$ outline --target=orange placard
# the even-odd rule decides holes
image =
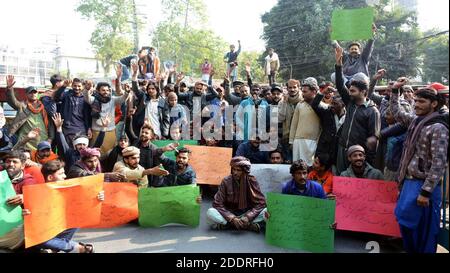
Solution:
[[[136,185],[131,183],[109,182],[105,182],[103,187],[105,194],[105,199],[102,203],[101,216],[100,224],[87,227],[90,228],[110,228],[120,226],[136,219],[139,217],[138,206],[138,189]]]
[[[199,146],[195,146],[185,145],[185,147],[192,151],[191,157],[189,162],[195,171],[197,179],[197,184],[219,185],[225,177],[231,175],[231,170],[230,163],[232,156],[232,148],[213,147]]]
[[[23,189],[24,199],[24,208],[30,210],[31,214],[24,217],[25,237],[25,244],[26,248],[45,242],[53,238],[61,232],[70,228],[80,228],[98,224],[100,222],[101,208],[101,202],[97,199],[98,193],[102,190],[104,178],[104,174],[98,175],[72,179],[60,182],[25,186]]]

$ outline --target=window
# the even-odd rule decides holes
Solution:
[[[7,72],[6,65],[0,65],[0,74],[6,74]]]

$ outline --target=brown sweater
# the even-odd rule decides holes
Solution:
[[[239,185],[236,181],[235,183],[231,175],[226,177],[225,177],[219,187],[218,191],[214,197],[213,208],[217,209],[222,216],[229,222],[236,216],[239,216],[234,214],[238,211],[239,201]],[[266,206],[265,198],[263,194],[260,189],[259,185],[255,177],[249,174],[248,180],[249,184],[247,186],[247,211],[244,215],[251,221],[257,217]]]

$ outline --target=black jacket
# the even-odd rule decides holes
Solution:
[[[367,139],[372,136],[380,137],[381,123],[380,114],[374,102],[369,99],[362,105],[357,106],[351,98],[349,91],[343,82],[342,73],[342,67],[335,65],[336,79],[336,85],[339,93],[346,107],[346,112],[347,112],[344,123],[341,129],[339,139],[339,145],[347,149],[351,146],[357,144],[362,146],[366,151],[366,155],[369,162],[371,162],[375,157],[376,151],[368,150],[367,145]]]
[[[333,162],[335,162],[337,153],[338,134],[335,119],[335,114],[331,111],[330,107],[325,107],[320,104],[324,96],[324,95],[319,92],[311,103],[311,106],[320,119],[322,131],[319,139],[316,151],[316,155],[320,153],[324,153],[329,154]]]

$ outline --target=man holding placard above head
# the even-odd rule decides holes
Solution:
[[[344,84],[352,79],[355,74],[359,73],[363,73],[369,77],[369,69],[368,69],[371,56],[373,50],[374,40],[370,38],[367,43],[363,50],[361,43],[353,41],[348,45],[347,49],[348,51],[344,52],[343,59],[343,66],[342,70],[344,77]],[[335,48],[342,48],[337,41],[333,41],[332,43]],[[375,35],[377,29],[375,24],[372,24],[372,30]],[[335,82],[335,72],[331,76],[332,81]]]
[[[211,224],[211,228],[217,230],[232,229],[253,231],[259,233],[263,227],[264,221],[263,215],[264,215],[266,204],[265,198],[255,177],[250,174],[251,163],[246,157],[238,156],[231,159],[231,175],[224,178],[214,198],[213,205],[207,212],[207,219]]]

